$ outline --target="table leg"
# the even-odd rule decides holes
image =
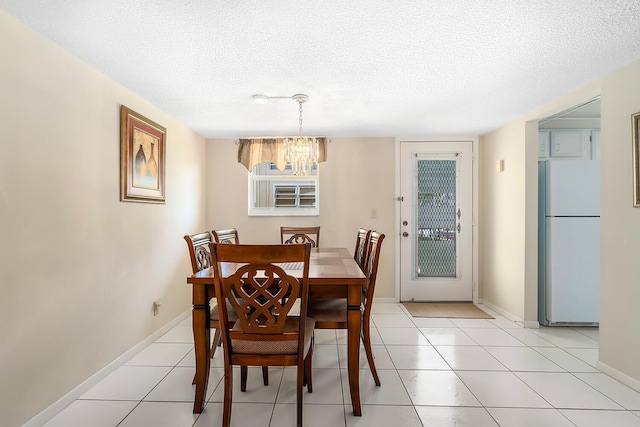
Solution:
[[[348,368],[350,392],[352,404],[353,412],[355,416],[361,416],[361,410],[359,386],[359,365],[360,345],[361,323],[362,318],[360,305],[349,305],[347,322],[348,332]]]
[[[192,315],[196,365],[195,384],[196,388],[194,402],[193,413],[201,413],[204,407],[210,368],[210,312],[209,301],[205,297],[205,302],[197,305],[194,301]]]

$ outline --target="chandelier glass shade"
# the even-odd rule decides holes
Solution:
[[[317,139],[313,137],[306,137],[300,136],[298,137],[289,137],[284,139],[284,160],[290,164],[293,174],[297,176],[305,176],[310,174],[313,168],[318,162],[319,152]]]
[[[291,167],[293,175],[300,176],[305,176],[310,174],[314,166],[318,163],[319,155],[319,146],[317,138],[313,137],[307,137],[303,136],[302,118],[302,104],[308,100],[308,96],[300,94],[291,97],[299,103],[299,137],[288,137],[284,139],[284,158],[285,162],[289,163]]]

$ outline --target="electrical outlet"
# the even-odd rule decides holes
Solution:
[[[159,313],[162,303],[160,299],[158,299],[153,302],[153,312],[154,316],[157,316]]]
[[[374,219],[377,218],[377,209],[375,208],[371,208],[370,213],[370,218]]]

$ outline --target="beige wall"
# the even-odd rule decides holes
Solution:
[[[523,320],[530,326],[537,320],[537,240],[530,239],[532,227],[535,237],[537,229],[537,124],[523,120],[517,120],[483,137],[480,144],[479,233],[479,277],[480,298],[486,303],[504,314]],[[495,164],[500,160],[504,160],[504,172],[497,172]],[[528,139],[536,144],[527,144]]]
[[[608,76],[602,80],[602,189],[601,212],[601,286],[600,361],[609,367],[635,379],[635,387],[640,390],[640,308],[640,277],[638,268],[640,257],[640,208],[632,208],[633,185],[631,115],[640,111],[640,60],[631,65]]]
[[[238,229],[241,243],[275,243],[280,241],[279,225],[321,225],[321,247],[347,247],[351,252],[355,244],[356,231],[360,227],[375,229],[386,235],[381,254],[376,290],[376,298],[393,298],[395,291],[394,248],[395,244],[394,227],[394,138],[331,138],[328,147],[328,160],[320,164],[320,215],[316,217],[251,217],[247,216],[248,173],[245,167],[237,162],[237,147],[234,140],[208,140],[206,149],[207,181],[207,226],[213,229],[233,227]],[[377,219],[370,218],[371,208],[377,209]]]
[[[184,280],[191,267],[182,235],[204,227],[204,140],[177,121],[0,11],[0,118],[0,338],[0,426],[20,426],[190,307],[190,290]],[[167,204],[160,205],[119,202],[119,108],[121,103],[167,127]],[[152,301],[158,298],[164,301],[158,317],[152,315]]]
[[[525,259],[524,255],[525,241],[525,135],[525,122],[515,122],[483,137],[480,143],[479,229],[479,277],[480,299],[500,308],[521,319],[525,318],[524,303]],[[504,160],[504,172],[497,173],[495,165],[498,160]]]

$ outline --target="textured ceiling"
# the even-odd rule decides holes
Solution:
[[[292,135],[298,131],[298,105],[292,100],[275,100],[265,105],[252,104],[251,95],[288,96],[303,92],[311,98],[304,106],[304,133],[331,136],[404,136],[484,134],[518,117],[640,58],[640,1],[636,0],[413,0],[288,1],[194,0],[0,0],[0,8],[208,138]]]

